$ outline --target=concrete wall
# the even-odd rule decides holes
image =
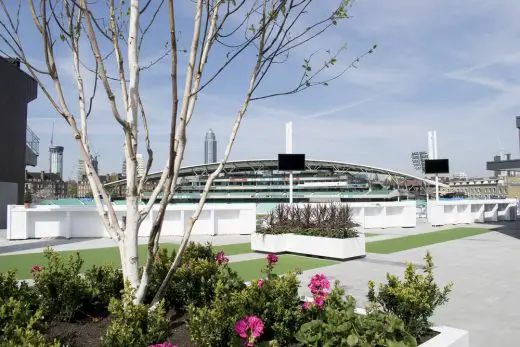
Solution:
[[[517,214],[517,207],[516,200],[510,199],[502,199],[500,200],[453,200],[455,201],[442,200],[438,202],[430,200],[427,207],[428,219],[432,226],[452,225],[504,221],[511,221],[516,220]]]
[[[37,86],[35,81],[16,66],[4,59],[0,57],[0,160],[2,160],[0,167],[0,182],[13,183],[17,185],[17,193],[14,197],[11,191],[0,189],[0,200],[12,204],[16,203],[21,204],[23,200],[25,173],[26,138],[27,116],[27,104],[36,98],[37,94]],[[0,221],[0,229],[6,227],[4,217]],[[5,207],[0,206],[0,214],[5,216],[6,212]]]
[[[43,205],[26,208],[22,206],[10,205],[7,210],[7,239],[53,238],[58,237],[72,238],[91,237],[108,237],[95,207],[91,206],[57,206]],[[256,204],[206,204],[199,218],[195,224],[192,233],[196,235],[251,234],[256,230]],[[182,236],[196,205],[195,204],[175,204],[167,207],[162,230],[162,236]],[[139,231],[139,236],[147,236],[151,229],[153,220],[157,212],[157,205],[143,222]],[[125,213],[127,206],[113,206],[120,221]]]

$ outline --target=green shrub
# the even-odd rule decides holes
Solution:
[[[110,323],[106,333],[102,338],[102,345],[109,347],[146,346],[165,342],[171,334],[171,322],[167,319],[163,301],[155,310],[150,311],[148,305],[137,305],[133,303],[133,291],[129,284],[123,293],[122,300],[112,299],[110,303],[109,309],[113,319]]]
[[[215,259],[215,254],[212,249],[210,244],[203,245],[190,243],[187,248],[181,261],[181,265],[176,271],[173,276],[165,296],[165,303],[167,310],[173,309],[178,310],[185,310],[189,304],[193,304],[197,306],[204,305],[213,300],[215,293],[215,286],[219,271],[219,266]],[[176,256],[175,250],[170,253],[165,249],[160,249],[157,255],[150,278],[147,296],[145,302],[151,302],[154,295],[160,286]]]
[[[11,297],[7,299],[2,298],[0,304],[0,346],[15,347],[23,346],[36,347],[59,346],[57,342],[52,343],[48,343],[40,331],[44,328],[42,310],[37,310],[34,312],[31,308],[29,303]]]
[[[122,271],[111,266],[113,265],[95,266],[85,271],[84,276],[86,286],[87,294],[88,295],[85,310],[92,314],[104,315],[108,312],[108,308],[111,298],[120,299],[124,285]]]
[[[387,274],[387,283],[379,285],[379,291],[376,292],[374,283],[369,281],[369,289],[368,298],[370,302],[379,306],[386,312],[390,312],[394,314],[404,322],[406,330],[418,340],[427,335],[431,325],[430,318],[433,314],[436,308],[448,302],[448,296],[451,291],[452,283],[448,284],[442,289],[435,283],[433,271],[434,265],[429,251],[424,258],[426,263],[424,270],[424,275],[416,273],[416,268],[411,264],[407,265],[403,282],[395,275]]]
[[[347,204],[306,204],[302,206],[295,205],[279,204],[266,218],[263,225],[258,231],[259,233],[270,234],[280,234],[291,233],[303,235],[334,238],[350,238],[357,237],[359,233],[354,229],[360,225],[353,221],[352,211]]]
[[[367,310],[367,315],[360,315],[355,312],[356,301],[350,296],[344,297],[344,290],[340,288],[337,281],[334,289],[326,298],[322,309],[310,309],[306,312],[308,321],[301,326],[296,334],[296,339],[304,346],[314,346],[318,347],[325,346],[390,346],[399,347],[416,346],[416,340],[405,331],[403,322],[394,315],[371,309]]]
[[[73,256],[71,255],[65,263],[58,253],[49,248],[44,251],[44,255],[48,262],[45,267],[33,266],[33,273],[35,284],[35,289],[39,297],[41,307],[46,318],[55,319],[62,321],[70,321],[75,319],[84,314],[83,309],[84,303],[89,301],[85,280],[79,275],[83,262],[78,253]]]
[[[188,323],[190,336],[197,346],[229,346],[236,338],[234,330],[236,322],[245,316],[252,315],[258,316],[263,320],[265,328],[261,341],[268,341],[284,346],[293,341],[294,332],[299,326],[303,317],[299,302],[298,292],[299,282],[295,274],[289,274],[283,277],[273,277],[269,280],[253,281],[249,287],[236,285],[236,275],[223,269],[216,285],[215,299],[207,305],[199,307],[191,305],[188,311]]]
[[[30,304],[32,309],[35,309],[37,306],[37,299],[36,294],[33,288],[29,287],[27,283],[23,281],[19,283],[16,277],[16,270],[10,270],[4,273],[0,273],[0,300],[6,300],[10,298],[13,298],[17,300],[22,300],[25,302]]]

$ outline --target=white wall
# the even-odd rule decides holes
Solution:
[[[35,206],[27,209],[22,206],[10,205],[7,210],[7,239],[19,239],[57,237],[73,238],[88,237],[108,237],[95,207],[91,206]],[[199,218],[194,226],[193,234],[208,235],[241,234],[252,234],[256,228],[256,204],[206,204]],[[162,230],[162,235],[169,236],[182,236],[190,218],[196,207],[194,204],[175,204],[167,207]],[[139,236],[148,236],[153,220],[158,212],[157,205],[143,222],[139,231]],[[119,219],[124,215],[127,206],[113,206]]]
[[[428,213],[428,220],[433,226],[465,224],[516,220],[517,212],[516,200],[512,199],[503,199],[499,200],[453,200],[455,201],[442,200],[438,202],[434,200],[430,200],[427,207]]]

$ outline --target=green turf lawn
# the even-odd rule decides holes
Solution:
[[[369,237],[378,236],[381,234],[369,233],[365,233],[365,237]]]
[[[46,260],[42,253],[28,253],[26,254],[21,254],[0,256],[0,272],[5,272],[11,269],[18,269],[17,276],[20,279],[31,278],[30,270],[33,265],[46,265]],[[65,257],[79,252],[84,262],[83,268],[88,268],[94,265],[112,264],[116,266],[120,265],[119,251],[116,247],[88,249],[83,250],[58,252]],[[235,244],[219,246],[213,246],[215,252],[223,251],[228,255],[233,255],[247,253],[251,253],[250,243],[244,243],[242,244]],[[143,264],[146,259],[146,249],[147,245],[139,245],[139,253],[140,263]],[[165,248],[170,251],[178,248],[178,244],[161,244],[161,248]]]
[[[479,228],[461,228],[456,228],[407,236],[385,240],[366,243],[366,251],[369,253],[387,254],[406,250],[449,241],[477,235],[489,232],[491,231],[489,229]]]
[[[316,258],[305,257],[294,255],[280,255],[278,264],[275,267],[273,273],[282,274],[297,270],[301,270],[301,271],[338,264],[337,261],[328,260]],[[265,268],[266,264],[266,258],[230,263],[229,265],[233,270],[237,271],[240,277],[246,281],[259,278],[266,275],[261,273],[261,270]]]

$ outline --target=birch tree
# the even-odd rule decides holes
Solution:
[[[200,216],[213,182],[227,162],[237,135],[249,107],[257,100],[299,93],[313,87],[326,86],[357,65],[362,57],[372,53],[376,46],[371,46],[347,64],[340,65],[338,61],[345,48],[314,51],[302,60],[301,65],[292,63],[294,54],[304,52],[306,47],[349,17],[350,0],[329,0],[337,5],[320,18],[311,11],[314,0],[109,0],[101,1],[73,0],[28,0],[28,4],[14,7],[12,0],[0,0],[0,54],[18,58],[29,75],[33,77],[57,114],[68,126],[78,146],[100,219],[107,232],[118,244],[124,277],[135,290],[135,303],[142,303],[147,291],[150,274],[158,251],[162,225],[166,209],[176,191],[179,173],[186,151],[188,127],[196,114],[195,109],[202,91],[211,85],[226,84],[226,77],[239,60],[242,68],[245,60],[249,68],[249,81],[242,94],[242,101],[231,129],[224,155],[215,171],[209,175],[198,203],[185,228],[177,255],[158,292],[154,293],[153,306],[161,299],[181,261],[195,223]],[[122,219],[117,217],[109,196],[93,166],[89,140],[89,117],[93,110],[93,103],[107,103],[111,113],[102,117],[111,117],[123,135],[126,170],[126,210]],[[163,124],[169,124],[169,147],[166,158],[155,158],[148,123],[147,108],[140,91],[140,77],[162,59],[168,61],[171,84],[171,105],[163,117]],[[288,89],[266,91],[262,86],[275,66],[295,67],[299,76]],[[141,47],[152,27],[167,34],[167,45],[155,48],[158,58],[150,63],[141,60]],[[37,44],[23,41],[20,32],[21,19],[28,10],[39,38],[40,56],[27,53],[27,46]],[[138,232],[144,219],[149,215],[153,207],[156,211],[148,240],[145,266],[139,269]],[[147,203],[141,204],[143,189],[154,161],[162,162],[162,173]],[[68,51],[75,76],[75,91],[65,87],[63,80],[63,63],[59,66],[55,57]],[[178,25],[181,2],[193,12],[191,35],[184,35]],[[138,177],[136,156],[139,146],[144,147],[148,155],[145,175]],[[214,58],[216,46],[227,53],[219,60]],[[179,72],[182,68],[185,72],[184,87],[180,89]],[[85,77],[94,79],[93,88],[86,90]],[[188,60],[184,67],[179,65],[180,53]],[[169,19],[162,22],[156,19],[163,14]],[[139,134],[144,134],[144,143],[139,144]],[[77,100],[78,104],[72,108],[69,100]],[[178,46],[185,39],[187,48]],[[208,70],[208,62],[212,62],[212,68]]]

